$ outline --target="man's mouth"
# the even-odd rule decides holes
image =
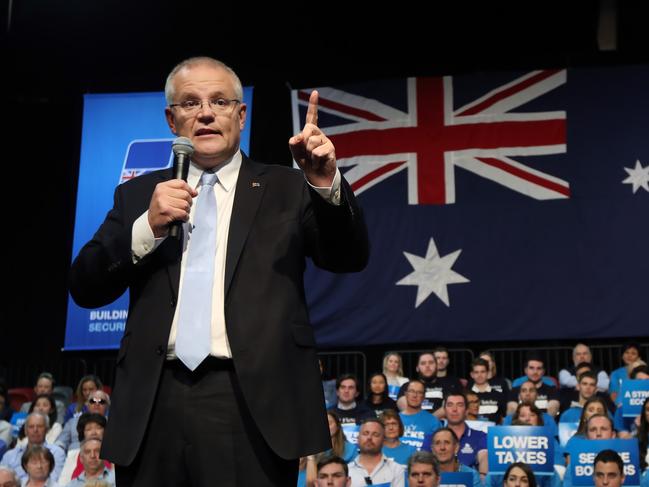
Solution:
[[[195,131],[194,135],[196,136],[217,135],[221,135],[221,132],[217,130],[211,128],[205,127],[207,128],[202,128]]]

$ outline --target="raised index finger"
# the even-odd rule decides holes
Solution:
[[[306,124],[310,123],[317,126],[318,124],[318,103],[319,95],[317,90],[314,90],[310,95],[308,107],[306,117]]]

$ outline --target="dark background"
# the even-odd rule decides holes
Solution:
[[[219,1],[208,4],[185,2],[155,2],[6,0],[2,17],[4,62],[2,112],[6,134],[3,154],[4,188],[0,201],[4,210],[4,289],[1,314],[0,377],[19,364],[92,357],[59,352],[63,344],[67,297],[67,271],[70,262],[81,130],[82,98],[85,93],[147,91],[162,91],[166,75],[177,62],[189,56],[208,55],[223,60],[237,71],[243,83],[255,87],[251,156],[259,160],[287,164],[290,160],[286,142],[291,133],[289,89],[379,78],[466,73],[510,69],[649,63],[649,18],[641,2],[617,0],[593,1],[559,1],[479,2],[457,1],[371,3],[366,5],[319,2],[264,6],[254,10],[249,2],[228,6]],[[603,18],[612,20],[616,30],[614,50],[601,50],[597,35]]]

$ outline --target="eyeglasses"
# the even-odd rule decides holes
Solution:
[[[105,399],[91,398],[87,400],[89,404],[98,404],[103,405],[107,404],[107,401]]]
[[[424,391],[407,390],[406,393],[413,395],[422,396],[425,394]]]
[[[228,114],[234,106],[242,100],[221,98],[213,98],[206,101],[213,112],[219,114]],[[204,101],[195,99],[188,99],[178,103],[169,105],[170,108],[176,107],[180,107],[183,112],[190,115],[197,113],[203,108]]]

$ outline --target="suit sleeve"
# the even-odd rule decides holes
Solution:
[[[369,257],[369,243],[367,230],[361,209],[356,200],[349,184],[342,177],[340,190],[341,203],[338,207],[327,202],[311,188],[305,184],[305,198],[309,203],[304,217],[307,243],[307,254],[311,256],[315,264],[319,267],[332,272],[357,272],[363,270],[367,264]]]
[[[124,293],[127,288],[133,272],[134,266],[131,255],[131,224],[125,224],[123,186],[118,186],[115,191],[113,208],[109,211],[103,223],[93,237],[81,250],[73,262],[70,272],[70,291],[73,298],[78,305],[88,308],[100,307],[110,303]]]

